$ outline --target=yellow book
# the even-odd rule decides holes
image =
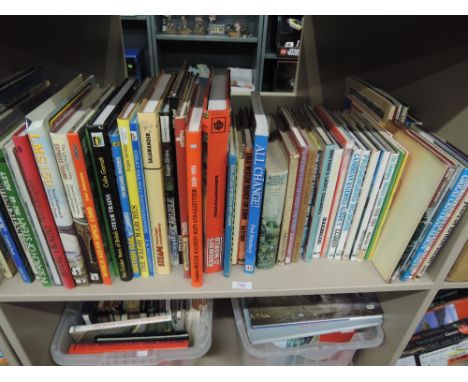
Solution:
[[[142,213],[138,187],[137,177],[130,128],[130,122],[135,114],[138,103],[143,96],[146,89],[151,88],[150,84],[155,84],[148,78],[142,85],[131,101],[128,102],[117,119],[117,124],[120,137],[123,161],[132,221],[133,225],[133,236],[136,248],[136,257],[134,251],[131,255],[132,270],[135,274],[139,274],[143,277],[149,277],[152,264],[149,264],[144,234]]]
[[[156,274],[169,274],[171,265],[169,251],[168,229],[164,185],[164,177],[161,152],[161,133],[159,113],[164,103],[164,99],[172,80],[172,75],[163,72],[159,77],[152,93],[142,101],[138,109],[138,120],[140,127],[140,135],[142,150],[143,167],[147,192],[147,198],[151,229],[151,234],[155,259]]]

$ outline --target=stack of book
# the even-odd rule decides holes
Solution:
[[[73,341],[68,350],[68,354],[90,354],[138,350],[169,349],[182,349],[190,347],[193,342],[195,334],[193,331],[197,328],[201,313],[206,307],[206,302],[202,300],[177,300],[135,301],[105,301],[84,303],[81,315],[82,323],[69,327],[69,333]]]
[[[466,291],[449,290],[441,292],[434,301],[420,323],[397,364],[403,366],[441,366],[466,365],[468,360],[468,299]]]
[[[241,307],[248,338],[251,344],[255,345],[266,344],[272,344],[281,348],[288,348],[326,342],[350,342],[357,331],[382,325],[383,321],[383,312],[375,294],[340,294],[334,295],[295,296],[267,298],[251,298],[241,299]]]
[[[26,283],[38,279],[45,286],[62,285],[68,288],[93,283],[112,284],[116,277],[124,281],[169,274],[172,267],[180,265],[194,287],[202,286],[204,273],[222,272],[228,278],[234,265],[240,265],[247,272],[319,258],[372,261],[386,281],[415,279],[422,276],[467,208],[468,164],[466,155],[423,128],[421,123],[408,115],[408,107],[381,90],[357,78],[348,78],[345,111],[333,111],[320,104],[290,108],[279,106],[274,115],[264,112],[259,92],[251,93],[251,107],[238,109],[231,118],[229,70],[215,70],[203,81],[184,64],[176,74],[164,73],[139,83],[131,77],[119,86],[100,87],[93,76],[78,76],[58,91],[50,85],[41,69],[25,70],[0,81],[0,270],[7,279],[18,272]]]

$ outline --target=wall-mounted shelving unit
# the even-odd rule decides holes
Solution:
[[[209,353],[199,360],[199,364],[216,365],[236,365],[241,363],[240,347],[228,298],[250,296],[271,296],[328,293],[376,292],[385,314],[383,327],[385,339],[381,347],[359,351],[355,360],[357,365],[391,365],[396,362],[425,312],[439,290],[455,288],[468,288],[468,282],[448,283],[445,279],[468,237],[468,215],[465,214],[425,276],[416,282],[386,284],[371,263],[321,260],[279,267],[249,275],[236,268],[228,279],[219,274],[207,275],[203,288],[194,289],[182,275],[181,269],[176,267],[170,275],[132,281],[128,284],[117,279],[112,286],[92,286],[67,290],[60,288],[44,288],[36,282],[30,285],[23,284],[18,276],[0,283],[0,327],[3,332],[3,341],[8,342],[21,364],[53,364],[48,351],[56,327],[66,301],[113,299],[215,298],[213,345]],[[344,92],[344,78],[350,74],[360,75],[387,89],[413,107],[416,116],[427,123],[428,128],[438,131],[444,138],[457,143],[466,138],[465,129],[468,122],[468,76],[459,75],[468,72],[468,24],[462,19],[442,19],[437,22],[442,27],[430,32],[419,33],[423,25],[434,25],[435,20],[409,20],[407,25],[399,19],[363,17],[356,21],[351,17],[340,18],[340,30],[333,18],[305,16],[295,91],[289,94],[264,93],[263,98],[265,109],[271,113],[279,105],[290,105],[323,101],[336,107]],[[79,72],[82,67],[101,73],[104,66],[113,70],[114,83],[125,74],[121,42],[121,29],[111,27],[130,20],[148,25],[160,50],[161,44],[174,42],[158,38],[152,15],[144,19],[119,20],[118,16],[95,30],[97,41],[104,35],[109,47],[118,48],[115,55],[102,49],[102,57],[117,57],[111,61],[102,62],[96,57],[90,57],[83,51],[72,70]],[[44,62],[45,70],[55,70],[59,66],[57,61],[66,51],[64,47]],[[31,63],[36,57],[34,48],[22,45],[21,61],[29,57]],[[245,290],[233,289],[232,281],[252,281],[252,288]],[[238,96],[232,99],[234,109],[248,102],[248,97]],[[0,34],[0,48],[6,47],[5,39],[10,39],[11,32]],[[380,47],[391,43],[394,51],[384,53]],[[75,35],[83,32],[70,27],[66,32]],[[40,44],[45,39],[43,35],[29,44]],[[200,41],[197,46],[209,47],[207,41]],[[347,25],[359,25],[359,29],[343,28]],[[372,29],[373,39],[363,38]],[[178,43],[196,45],[191,41],[179,41]],[[236,48],[255,45],[239,43]],[[377,46],[373,43],[375,38],[382,43]],[[68,65],[63,64],[64,70],[71,70]],[[69,22],[65,17],[62,22],[65,26]],[[17,42],[8,41],[13,48]],[[56,78],[66,77],[59,73]],[[449,88],[453,91],[440,92]],[[21,24],[12,22],[9,26]],[[411,52],[404,47],[411,46]]]

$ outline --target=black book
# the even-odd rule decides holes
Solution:
[[[99,196],[99,204],[103,218],[105,231],[108,237],[109,249],[114,269],[115,263],[121,278],[124,282],[132,279],[133,275],[126,241],[118,192],[117,182],[113,164],[111,145],[109,139],[109,132],[116,124],[116,119],[122,108],[134,93],[137,87],[136,79],[128,79],[114,94],[112,98],[86,127],[86,136],[94,177],[95,187]]]
[[[100,335],[95,337],[95,342],[100,343],[117,343],[131,341],[160,341],[164,342],[189,340],[189,336],[187,332],[172,332],[168,333],[132,333],[124,335]]]

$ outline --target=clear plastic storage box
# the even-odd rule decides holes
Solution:
[[[382,344],[384,337],[383,331],[380,326],[358,331],[348,343],[326,343],[310,344],[286,349],[280,348],[271,343],[259,345],[253,345],[249,341],[240,303],[239,299],[232,299],[233,310],[239,335],[243,346],[242,363],[245,365],[266,365],[270,366],[283,365],[335,366],[351,365],[355,352],[360,349],[377,347]]]
[[[69,328],[74,325],[81,324],[82,320],[80,315],[82,303],[69,303],[66,308],[54,336],[51,346],[51,353],[52,357],[57,364],[69,366],[76,365],[95,365],[99,366],[104,365],[196,365],[198,359],[207,353],[211,346],[212,338],[212,326],[213,304],[213,300],[207,300],[207,308],[203,312],[200,319],[199,326],[195,331],[195,336],[193,346],[187,349],[167,350],[130,351],[126,352],[117,352],[86,355],[73,355],[66,353],[73,341],[69,333]]]

